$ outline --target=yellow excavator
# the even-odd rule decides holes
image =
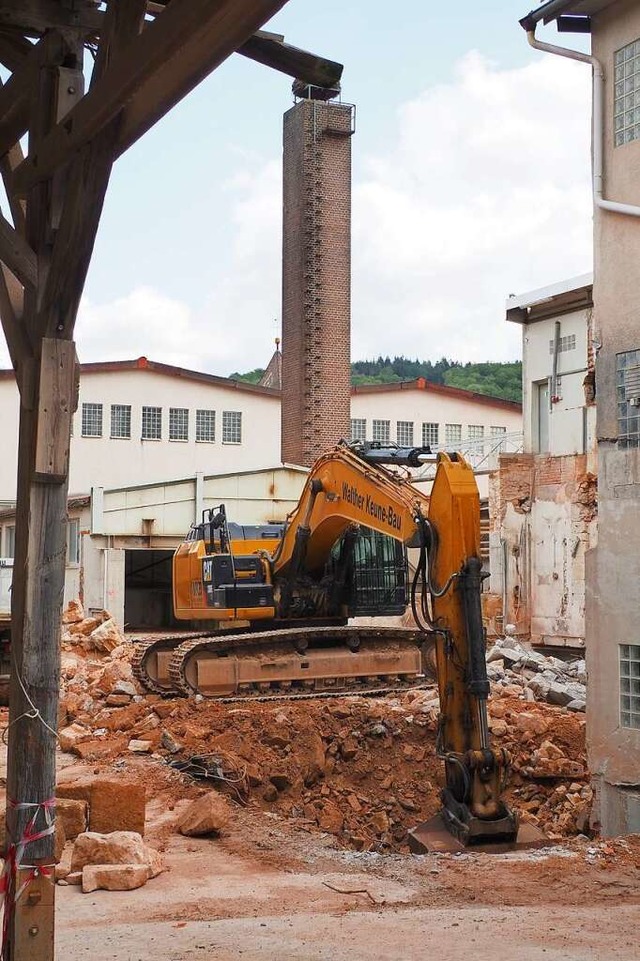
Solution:
[[[165,693],[192,693],[228,699],[317,696],[340,691],[352,693],[394,690],[426,681],[427,659],[434,646],[440,703],[437,750],[444,761],[446,774],[442,817],[448,830],[464,843],[492,840],[514,841],[518,830],[517,817],[500,798],[509,759],[504,751],[491,749],[487,715],[488,683],[481,607],[480,504],[473,470],[460,455],[439,453],[430,497],[415,486],[410,471],[432,457],[429,448],[382,447],[379,443],[343,443],[319,458],[311,469],[298,504],[283,526],[246,529],[230,524],[223,505],[207,510],[176,551],[172,567],[175,617],[207,629],[196,635],[157,639],[139,645],[135,659],[135,674],[149,689]],[[417,629],[363,626],[348,619],[360,616],[371,618],[402,614],[410,603]],[[407,547],[419,552],[414,576],[408,584]]]

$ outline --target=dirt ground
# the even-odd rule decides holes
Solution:
[[[57,887],[57,961],[96,959],[127,961],[252,961],[341,961],[487,958],[497,961],[640,961],[637,931],[640,920],[640,836],[603,840],[578,833],[577,822],[589,801],[588,777],[584,765],[584,719],[560,709],[519,701],[508,693],[492,702],[494,724],[496,741],[507,747],[515,761],[507,796],[524,818],[538,823],[559,840],[540,850],[499,855],[474,853],[415,856],[407,852],[406,830],[434,812],[441,773],[434,751],[433,691],[396,698],[342,698],[241,706],[149,698],[93,716],[94,737],[77,747],[82,757],[60,754],[64,781],[93,772],[144,781],[148,793],[146,841],[164,852],[168,870],[136,891],[82,894],[77,887]],[[232,803],[233,823],[219,839],[184,838],[176,832],[176,820],[193,798],[210,789],[222,790]],[[215,778],[206,782],[170,767],[205,752]],[[129,737],[146,737],[154,744],[148,755],[127,752]]]

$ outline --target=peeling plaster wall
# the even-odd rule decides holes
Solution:
[[[576,647],[585,645],[585,554],[595,541],[595,479],[587,472],[585,455],[554,457],[524,454],[501,457],[500,468],[490,477],[490,512],[491,592],[503,598],[504,623],[514,624],[518,634],[530,636],[534,643]]]

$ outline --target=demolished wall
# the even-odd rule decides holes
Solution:
[[[491,594],[502,599],[503,623],[514,624],[517,634],[530,637],[533,643],[556,646],[583,647],[585,634],[585,553],[594,545],[596,536],[597,484],[595,476],[587,470],[586,455],[554,456],[529,454],[501,455],[499,469],[491,474],[489,497],[490,518]]]

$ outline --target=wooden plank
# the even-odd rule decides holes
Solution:
[[[56,169],[70,160],[75,152],[94,137],[125,107],[118,148],[121,153],[145,132],[209,73],[248,39],[252,33],[283,6],[287,0],[173,0],[164,13],[146,27],[140,36],[115,57],[102,77],[65,119],[29,155],[15,174],[16,190],[22,193],[34,184],[50,177]]]
[[[41,482],[62,483],[68,472],[71,425],[75,404],[76,370],[76,354],[74,341],[44,338],[41,345],[39,392],[39,414],[37,428],[35,463],[35,479]]]
[[[128,4],[120,2],[109,4],[105,15],[105,19],[100,38],[100,43],[92,73],[90,87],[94,87],[97,82],[103,77],[116,50],[121,42],[120,38],[124,38],[125,45],[141,33],[147,5],[146,0],[129,0]]]
[[[343,65],[266,36],[261,36],[259,31],[238,48],[238,53],[271,68],[311,85],[333,89],[339,86],[343,70]]]
[[[12,272],[24,287],[35,287],[37,283],[37,259],[33,250],[26,241],[0,213],[0,259]]]
[[[32,356],[31,345],[22,320],[24,300],[22,287],[10,271],[0,264],[0,316],[13,368],[18,374],[23,363]],[[21,379],[18,375],[18,387]]]
[[[43,33],[51,28],[71,28],[87,33],[99,31],[104,15],[95,9],[95,5],[84,0],[67,5],[53,0],[2,0],[0,7],[0,24],[17,27],[27,32]]]

